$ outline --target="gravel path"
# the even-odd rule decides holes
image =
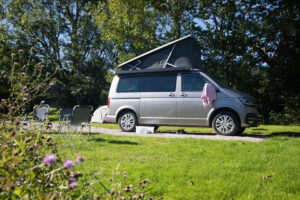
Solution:
[[[256,142],[260,142],[265,141],[263,140],[269,136],[266,135],[252,135],[232,136],[225,136],[210,134],[206,134],[198,133],[200,134],[194,133],[179,134],[171,133],[163,133],[143,134],[138,134],[134,132],[123,132],[119,129],[111,129],[99,127],[92,126],[91,128],[91,132],[93,133],[97,133],[110,135],[127,136],[151,137],[168,138],[193,138],[198,139],[219,140],[226,140],[245,141]],[[53,126],[54,130],[58,130],[58,124],[53,124]],[[86,127],[82,129],[84,132],[88,132],[88,128]],[[67,131],[67,127],[63,127],[62,131]],[[80,131],[80,129],[78,126],[77,130]]]

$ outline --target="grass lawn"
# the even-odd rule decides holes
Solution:
[[[198,139],[178,139],[131,137],[102,135],[98,134],[92,136],[90,141],[85,134],[79,138],[73,135],[68,139],[65,134],[52,133],[51,136],[55,137],[60,145],[60,151],[64,158],[74,158],[79,154],[85,157],[86,161],[76,168],[85,174],[80,184],[84,184],[89,175],[102,171],[100,178],[107,186],[112,173],[119,163],[121,171],[126,171],[128,175],[127,182],[134,184],[143,179],[149,178],[151,182],[149,194],[157,196],[162,196],[166,199],[300,199],[300,126],[262,126],[248,130],[250,134],[266,133],[273,136],[260,143],[236,141],[214,141]],[[198,132],[197,128],[186,129],[185,130]],[[106,126],[117,127],[114,125],[102,124]],[[209,129],[198,129],[208,131]],[[168,129],[173,127],[163,127]],[[99,187],[99,191],[104,191]]]

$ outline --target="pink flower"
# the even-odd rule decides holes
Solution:
[[[28,93],[24,93],[25,98],[27,95],[28,97]]]
[[[43,87],[40,85],[39,84],[37,88],[40,89]]]
[[[18,62],[14,62],[13,65],[15,66],[19,64]]]
[[[44,104],[46,102],[43,100],[42,99],[41,104]]]
[[[78,157],[77,155],[76,162],[79,163],[80,163],[84,161],[86,159],[84,157],[79,155]]]
[[[23,99],[23,102],[27,101],[27,98],[25,96]]]
[[[11,53],[11,57],[13,57],[17,55],[15,53]]]
[[[77,182],[73,182],[69,184],[69,188],[72,189],[76,188],[78,186]]]
[[[22,72],[21,75],[24,76],[27,74],[24,72]]]
[[[26,85],[25,87],[24,85],[23,90],[27,90],[28,89]]]
[[[19,49],[18,52],[21,53],[23,52],[23,49]]]
[[[53,86],[54,84],[55,83],[51,82],[50,81],[49,86]]]
[[[51,167],[52,164],[56,162],[56,156],[53,154],[48,154],[50,155],[46,155],[43,160],[43,163],[47,165],[49,167]]]
[[[66,169],[69,169],[75,166],[73,161],[69,159],[67,159],[64,163],[63,167]]]

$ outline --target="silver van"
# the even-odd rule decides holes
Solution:
[[[108,99],[108,112],[105,119],[106,122],[117,123],[123,131],[134,131],[137,125],[155,126],[156,129],[159,126],[188,126],[213,127],[216,133],[222,135],[233,135],[240,134],[244,131],[246,127],[257,126],[260,121],[260,116],[258,112],[253,98],[246,94],[231,89],[202,71],[194,69],[183,70],[161,71],[153,71],[146,72],[142,70],[134,70],[128,74],[116,73],[113,79],[110,89]],[[212,106],[204,107],[201,97],[203,87],[205,83],[211,83],[215,86],[217,94],[217,99]]]

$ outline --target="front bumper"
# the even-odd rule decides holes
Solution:
[[[262,123],[262,116],[260,114],[256,113],[248,113],[245,118],[245,122],[247,125],[252,127],[253,126],[257,126]]]

